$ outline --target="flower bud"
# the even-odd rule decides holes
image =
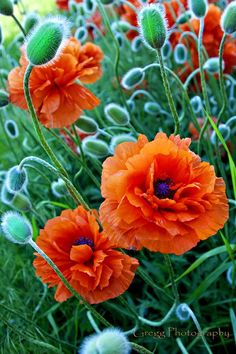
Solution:
[[[26,33],[28,34],[39,22],[40,18],[38,14],[34,12],[28,14],[27,15],[24,20],[24,28]]]
[[[11,212],[7,212],[2,216],[1,221],[1,229],[2,227],[3,234],[8,240],[14,243],[25,244],[31,239],[32,235],[32,228],[30,224],[27,219],[19,214],[20,213],[9,211]]]
[[[101,0],[101,3],[104,5],[109,5],[113,3],[114,3],[115,0]]]
[[[174,51],[174,58],[176,63],[179,64],[184,64],[187,60],[188,55],[188,51],[185,45],[180,43],[181,44],[177,44]]]
[[[19,136],[19,132],[18,127],[15,121],[13,120],[6,120],[4,124],[4,127],[7,134],[11,139],[14,139],[18,137]]]
[[[172,50],[172,46],[169,40],[167,40],[162,48],[162,54],[164,59],[168,59],[170,57]]]
[[[161,109],[160,105],[155,102],[146,102],[144,106],[144,111],[153,116],[156,116],[160,114],[161,113]]]
[[[65,183],[60,177],[57,181],[53,181],[51,185],[51,188],[53,195],[59,198],[61,198],[67,195],[68,195],[68,191],[66,187]]]
[[[122,47],[124,43],[124,38],[122,34],[117,32],[115,35],[115,37],[118,43],[120,48],[122,48]]]
[[[112,26],[112,30],[115,32],[118,32],[127,33],[131,28],[130,24],[128,22],[120,20],[120,21],[113,22]]]
[[[200,113],[202,110],[202,100],[200,96],[195,96],[190,100],[194,113],[196,114]]]
[[[2,186],[1,193],[1,199],[2,203],[5,203],[3,204],[9,205],[12,201],[14,199],[15,193],[13,193],[9,192],[7,188],[6,187],[5,182]]]
[[[179,304],[176,309],[176,315],[179,320],[184,321],[188,321],[190,318],[190,314],[188,310],[188,305],[184,303],[180,304]]]
[[[99,139],[90,137],[86,137],[88,138],[83,139],[82,143],[82,147],[85,152],[86,153],[91,156],[93,157],[100,158],[107,157],[105,156],[109,155],[109,148],[107,143]]]
[[[83,1],[85,11],[89,13],[93,13],[95,11],[96,7],[96,2],[93,0],[84,0],[84,3]]]
[[[234,1],[228,5],[225,10],[221,18],[221,26],[223,31],[227,34],[231,34],[235,32],[236,30],[236,1]]]
[[[88,32],[86,28],[84,27],[79,27],[78,29],[77,27],[76,33],[75,31],[74,37],[79,40],[79,41],[83,43],[84,42],[85,42],[88,36]]]
[[[26,53],[28,61],[34,66],[41,66],[49,63],[57,57],[60,53],[64,45],[65,41],[69,35],[69,27],[65,19],[61,17],[54,17],[46,19],[44,22],[39,23],[33,30],[26,42]]]
[[[227,272],[227,280],[230,286],[233,286],[233,270],[232,264],[228,269]],[[235,283],[236,283],[236,273],[234,276],[234,283]],[[234,285],[236,285],[236,284],[235,284]]]
[[[13,5],[11,1],[12,0],[1,0],[0,3],[0,14],[7,16],[12,16],[13,14]]]
[[[115,149],[119,144],[120,144],[124,142],[136,142],[136,139],[132,136],[128,134],[121,134],[114,136],[111,140],[110,145],[110,149],[113,154]]]
[[[13,193],[21,191],[26,185],[27,183],[27,174],[25,169],[24,168],[20,169],[19,166],[13,166],[8,172],[6,178],[6,186],[9,192]]]
[[[219,58],[217,57],[212,57],[214,58],[209,58],[204,64],[203,68],[208,72],[212,74],[218,73],[219,71]],[[224,63],[223,61],[222,65],[223,71],[224,69]]]
[[[119,329],[113,328],[108,328],[98,334],[93,335],[86,338],[79,351],[79,354],[93,354],[97,353],[102,354],[129,354],[131,351],[131,347],[129,342],[126,337]]]
[[[189,8],[191,12],[192,12],[195,17],[200,18],[204,17],[205,16],[207,11],[208,1],[206,0],[189,0]]]
[[[220,132],[225,142],[230,138],[231,130],[229,126],[225,124],[220,124],[218,128],[218,129]],[[210,138],[212,144],[215,145],[216,143],[216,133],[217,132],[213,131]],[[219,142],[218,140],[218,144],[222,144]]]
[[[9,97],[8,93],[4,90],[0,89],[0,108],[7,106],[9,103]]]
[[[136,106],[134,101],[131,99],[127,100],[126,102],[131,112],[132,111],[133,112],[134,111]]]
[[[76,124],[76,126],[82,133],[91,134],[95,134],[98,130],[98,126],[96,122],[91,118],[87,117],[80,117]]]
[[[139,85],[143,80],[145,76],[145,73],[143,69],[139,68],[134,68],[130,70],[124,75],[124,76],[121,82],[121,84],[125,89],[130,90]]]
[[[136,36],[132,41],[131,44],[131,48],[133,52],[138,52],[142,46],[142,38],[140,36]]]
[[[167,21],[165,17],[165,12],[163,6],[156,4],[152,4],[143,7],[138,14],[138,22],[141,36],[145,45],[151,49],[161,49],[165,43],[168,36],[167,25]]]
[[[78,8],[79,8],[77,3],[73,0],[70,0],[68,4],[69,12],[73,14],[76,14],[78,12]]]
[[[187,22],[191,19],[192,15],[191,11],[186,11],[186,12],[182,14],[177,18],[176,23],[182,25],[180,24],[185,24]]]
[[[19,211],[23,212],[27,212],[31,210],[32,210],[32,206],[30,201],[28,197],[25,195],[21,193],[16,193],[12,201],[9,203],[7,204]]]
[[[105,108],[104,112],[107,119],[114,124],[119,125],[124,125],[128,124],[130,119],[129,114],[126,109],[125,109],[119,105],[114,103],[109,103]]]

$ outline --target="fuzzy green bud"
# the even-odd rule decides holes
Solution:
[[[32,228],[30,224],[27,219],[19,214],[20,213],[10,211],[3,214],[1,221],[1,228],[5,237],[10,241],[14,243],[25,244],[31,239],[32,235]]]
[[[13,14],[13,5],[11,1],[12,0],[1,0],[0,3],[0,14],[7,16],[12,16]]]
[[[76,124],[76,126],[82,133],[89,134],[95,134],[98,130],[98,126],[96,122],[91,118],[87,117],[80,117]]]
[[[217,57],[212,57],[214,58],[209,58],[204,64],[203,68],[208,72],[212,74],[218,73],[219,71],[219,58]],[[223,71],[224,69],[224,62],[222,63],[223,65]]]
[[[108,155],[109,155],[109,148],[107,143],[97,138],[88,137],[82,140],[82,147],[85,152],[86,153],[91,156],[94,157],[98,158],[102,158]]]
[[[168,36],[167,23],[165,16],[165,12],[163,6],[156,4],[152,4],[143,7],[138,14],[138,22],[141,36],[145,45],[151,49],[156,50],[162,48]]]
[[[207,10],[208,2],[207,0],[189,0],[189,8],[191,12],[192,12],[195,17],[199,18],[203,18],[206,14]]]
[[[51,187],[52,192],[56,197],[61,198],[68,195],[68,191],[66,187],[65,182],[60,178],[56,181],[52,182]]]
[[[4,126],[6,132],[8,136],[12,139],[16,139],[19,135],[19,130],[17,125],[15,121],[9,119],[5,121]]]
[[[27,183],[27,174],[25,169],[20,169],[19,166],[13,166],[8,172],[6,178],[6,186],[9,191],[9,192],[13,193],[21,191],[26,185]]]
[[[38,14],[34,12],[28,14],[27,15],[24,20],[24,28],[26,33],[28,34],[39,22],[40,18]]]
[[[121,20],[119,21],[113,22],[112,26],[112,30],[115,32],[127,33],[131,28],[130,24],[128,22]]]
[[[124,76],[121,82],[121,84],[125,89],[130,90],[137,86],[138,85],[142,82],[145,76],[145,73],[143,69],[141,68],[134,68],[130,70],[124,75]]]
[[[129,123],[130,119],[129,114],[126,109],[125,109],[119,105],[114,103],[109,103],[105,108],[104,112],[107,119],[114,124],[119,125],[125,125]]]
[[[31,210],[32,210],[32,206],[30,201],[28,197],[25,195],[21,193],[16,193],[12,201],[9,203],[7,204],[9,205],[15,209],[22,212],[27,212]]]
[[[26,42],[26,51],[27,57],[32,66],[42,66],[47,64],[51,61],[57,58],[61,51],[69,34],[69,30],[68,25],[66,19],[59,17],[54,17],[46,19],[44,22],[39,23],[33,30],[28,38]]]
[[[234,1],[228,5],[225,10],[221,18],[221,26],[223,31],[227,34],[231,34],[235,32],[236,32],[236,1]]]
[[[8,93],[4,90],[0,89],[0,108],[7,106],[9,103],[9,97]]]
[[[79,27],[78,29],[77,27],[76,33],[75,31],[74,37],[79,40],[79,41],[83,43],[84,42],[85,42],[88,36],[88,32],[86,28],[84,27]]]
[[[111,139],[110,146],[111,152],[114,153],[116,147],[120,144],[126,142],[136,142],[137,140],[132,136],[128,134],[120,134],[115,136]]]
[[[144,111],[153,116],[155,116],[160,115],[161,111],[161,109],[160,105],[155,102],[146,102],[144,106]]]

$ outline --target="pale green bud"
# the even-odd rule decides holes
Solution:
[[[16,212],[9,211],[4,214],[3,215],[1,219],[1,228],[3,232],[3,235],[10,241],[14,243],[24,244],[29,242],[28,241],[32,238],[32,228],[30,224],[27,219]]]

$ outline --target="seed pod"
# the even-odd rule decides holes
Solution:
[[[156,116],[160,114],[161,110],[161,109],[160,105],[155,102],[146,102],[144,106],[144,111],[153,116]]]
[[[168,35],[167,26],[167,21],[165,17],[165,12],[163,6],[156,4],[152,4],[150,5],[144,6],[138,14],[138,22],[141,36],[145,45],[151,49],[161,49],[165,43],[167,39]]]
[[[236,30],[236,1],[234,1],[228,5],[225,10],[221,18],[221,26],[223,31],[227,34],[231,34],[235,32]]]
[[[180,43],[181,44],[177,44],[174,51],[174,58],[176,63],[179,64],[184,64],[187,60],[188,55],[188,51],[185,45]]]
[[[122,34],[117,32],[116,34],[115,32],[116,41],[117,39],[120,48],[123,46],[124,42],[124,38]]]
[[[96,2],[93,0],[84,0],[83,4],[84,6],[85,11],[89,13],[93,13],[95,11],[96,7]]]
[[[197,18],[201,18],[205,16],[207,11],[208,1],[206,0],[188,0],[189,6],[190,11],[194,14],[192,15],[196,16]]]
[[[49,63],[57,57],[60,53],[64,45],[65,41],[69,35],[69,27],[67,22],[65,18],[61,17],[53,17],[47,19],[43,22],[39,23],[33,30],[26,42],[26,52],[28,61],[34,66],[42,66]]]
[[[122,79],[121,84],[125,89],[130,90],[134,88],[140,84],[143,80],[145,76],[145,73],[143,69],[141,68],[133,68],[126,73]]]
[[[76,126],[82,133],[91,134],[95,134],[98,130],[98,126],[96,122],[91,118],[87,117],[80,117],[76,124]]]
[[[20,169],[19,166],[13,166],[8,172],[6,176],[6,186],[9,192],[13,193],[21,191],[26,185],[28,180],[26,171],[24,168]]]
[[[15,121],[13,120],[6,120],[4,124],[4,127],[7,134],[11,139],[14,139],[18,137],[19,136],[19,132],[18,127]]]
[[[85,42],[88,36],[88,32],[86,28],[84,27],[79,27],[78,29],[77,27],[76,33],[75,31],[74,37],[79,40],[79,41],[83,43],[84,42]]]
[[[3,233],[4,236],[10,241],[14,243],[25,244],[32,238],[32,228],[30,224],[26,218],[19,214],[20,213],[9,211],[11,212],[7,212],[2,216],[1,221],[1,226]]]
[[[2,89],[0,89],[0,108],[5,107],[9,104],[9,94],[5,91]]]
[[[38,14],[34,12],[28,14],[27,15],[24,20],[24,26],[23,24],[26,33],[28,34],[39,22],[40,18]]]
[[[99,139],[90,137],[86,137],[88,138],[83,139],[82,143],[82,147],[85,152],[86,153],[91,156],[93,157],[100,158],[107,157],[105,156],[109,155],[109,148],[107,143]]]
[[[218,73],[219,71],[219,58],[217,57],[213,57],[215,58],[209,58],[204,64],[203,68],[208,72],[212,74]],[[224,62],[221,64],[223,64],[222,67],[224,71]]]
[[[115,149],[119,144],[120,144],[124,142],[135,142],[137,141],[134,137],[129,134],[121,134],[114,136],[111,140],[110,145],[110,149],[113,154]]]
[[[7,16],[12,16],[14,11],[13,9],[13,5],[11,1],[12,0],[1,0],[0,3],[0,14]]]

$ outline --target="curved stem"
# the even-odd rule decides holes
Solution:
[[[200,26],[198,40],[198,56],[200,73],[200,77],[202,89],[203,96],[205,103],[207,113],[210,114],[210,107],[207,92],[207,90],[205,78],[203,64],[203,47],[202,43],[204,27],[204,18],[201,18],[200,21]]]
[[[143,317],[139,316],[139,319],[141,322],[154,327],[158,327],[163,325],[170,317],[176,308],[177,304],[175,301],[174,303],[170,309],[167,313],[162,320],[158,321],[154,321],[148,320]]]
[[[219,52],[219,73],[220,87],[223,103],[221,110],[220,110],[217,122],[217,126],[219,125],[222,117],[225,111],[227,103],[227,97],[225,89],[223,71],[223,56],[224,46],[227,36],[224,32],[221,42]]]
[[[78,202],[83,205],[86,209],[90,209],[84,200],[82,196],[78,192],[70,181],[67,172],[59,161],[47,142],[44,136],[42,131],[41,126],[37,117],[32,101],[29,88],[29,81],[31,72],[32,72],[33,67],[30,63],[26,70],[24,78],[24,91],[27,104],[29,111],[31,115],[34,127],[39,139],[42,146],[45,151],[58,171],[61,177],[64,181],[68,190],[76,202]]]
[[[159,48],[157,51],[157,56],[159,60],[160,65],[160,69],[163,83],[165,91],[169,105],[175,125],[174,135],[179,134],[180,127],[179,124],[179,119],[177,111],[175,105],[172,95],[168,79],[166,71],[164,65],[161,51]]]
[[[24,36],[25,37],[26,37],[26,33],[24,29],[19,21],[14,14],[12,14],[12,18],[13,18],[17,25],[20,29]]]
[[[85,306],[99,321],[100,322],[107,327],[111,326],[111,324],[102,316],[88,303],[77,293],[67,280],[59,269],[55,264],[33,240],[32,239],[28,242],[36,252],[49,264],[60,279],[69,291],[80,301],[82,301]]]

